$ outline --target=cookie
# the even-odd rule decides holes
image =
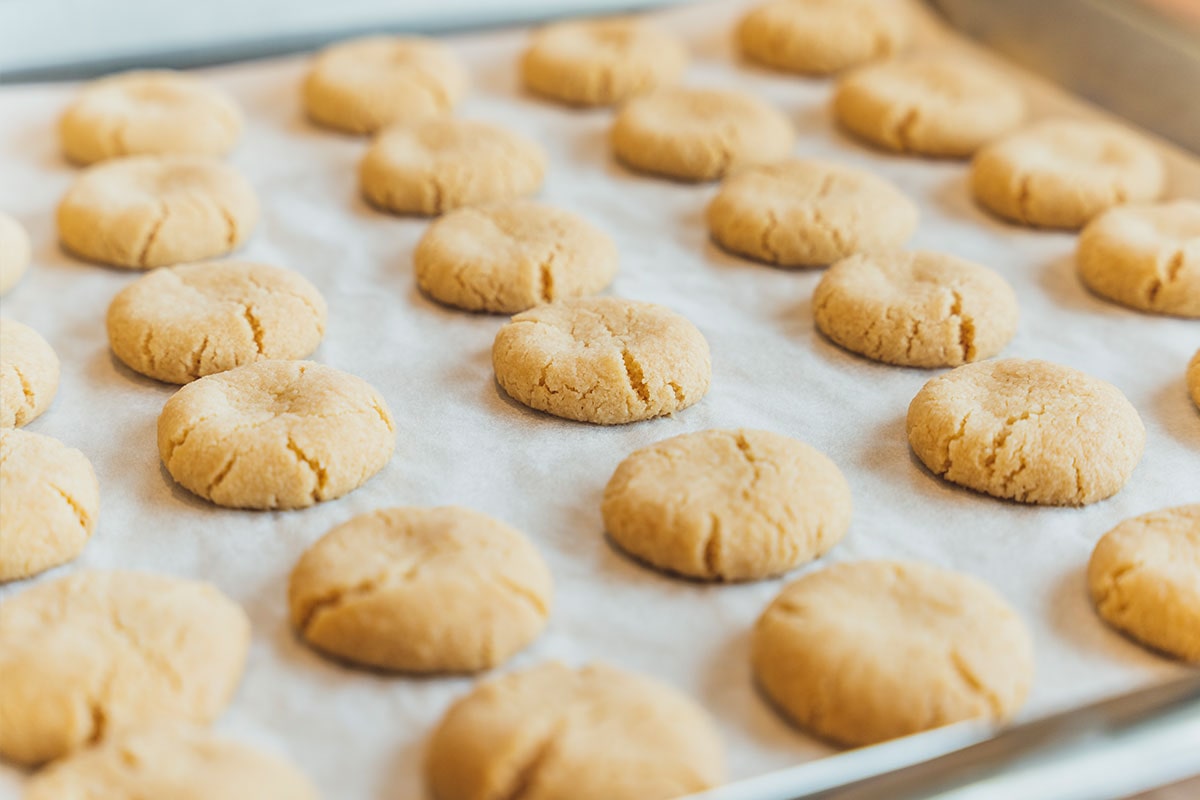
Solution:
[[[21,224],[14,218],[0,211],[0,295],[4,294],[17,284],[26,271],[30,263],[32,254],[31,244],[28,235]]]
[[[698,402],[708,390],[711,378],[711,361],[708,345],[702,334],[687,319],[660,305],[608,297],[563,300],[537,307],[514,317],[496,334],[492,354],[497,383],[514,399],[530,407],[559,417],[598,424],[620,424],[671,414]]]
[[[409,508],[384,509],[355,517],[330,531],[304,554],[291,574],[288,596],[292,625],[307,642],[324,653],[370,667],[411,672],[476,672],[497,666],[530,643],[545,627],[552,595],[552,577],[536,549],[520,532],[487,516],[463,507]]]
[[[232,98],[222,90],[186,74],[169,70],[145,70],[117,74],[87,83],[60,119],[59,134],[65,157],[75,163],[85,165],[112,158],[131,155],[190,154],[222,157],[234,148],[241,133],[243,116]]]
[[[838,81],[832,107],[839,124],[856,136],[887,151],[956,158],[970,156],[982,146],[1016,128],[1025,117],[1026,103],[1018,87],[998,74],[960,57],[941,54],[927,54],[865,66]]]
[[[835,263],[823,277],[812,296],[816,327],[837,345],[868,358],[890,364],[928,368],[954,366],[994,356],[1012,339],[1018,324],[1017,297],[1009,285],[994,271],[948,254],[926,251],[894,251],[855,255]]]
[[[473,691],[451,706],[431,737],[427,766],[430,788],[438,800],[472,800],[521,796],[543,800],[668,800],[719,785],[724,779],[723,749],[711,718],[688,697],[656,681],[603,664],[574,669],[557,662],[549,662],[478,684]]]
[[[139,800],[146,797],[156,800],[198,800],[204,798],[227,800],[317,800],[318,792],[297,768],[280,758],[215,735],[199,727],[162,723],[103,740],[35,774],[27,784],[23,800]]]
[[[1036,123],[991,143],[979,150],[971,164],[970,179],[971,190],[980,205],[1003,219],[1034,227],[1078,229],[1103,211],[1118,204],[1154,201],[1163,193],[1165,178],[1161,159],[1150,144],[1123,128],[1103,122],[1056,119]]]
[[[22,765],[34,765],[60,757],[113,734],[159,721],[211,722],[228,703],[240,679],[250,640],[249,621],[241,608],[211,585],[196,581],[137,572],[88,570],[36,585],[0,603],[0,755]]]
[[[73,560],[83,550],[95,527],[99,506],[99,487],[91,464],[82,453],[51,437],[15,429],[0,429],[0,496],[5,500],[0,505],[0,582],[26,578]]]
[[[95,165],[82,172],[62,200],[57,211],[58,236],[66,249],[84,259],[117,267],[144,269],[220,256],[237,249],[249,236],[259,217],[258,201],[250,184],[234,169],[214,159],[200,155],[132,156]]]
[[[0,317],[0,429],[25,425],[42,414],[50,405],[57,391],[60,373],[60,364],[55,352],[42,336],[24,324]]]
[[[661,87],[676,83],[685,69],[688,57],[682,41],[644,21],[632,18],[606,18],[585,20],[569,20],[549,24],[535,33],[520,62],[522,80],[528,90],[545,98],[576,106],[609,106]]]
[[[1183,660],[1200,663],[1200,503],[1161,510],[1124,521],[1101,538],[1093,551],[1087,570],[1088,587],[1098,614],[1112,626],[1143,644]]]
[[[686,181],[712,181],[739,167],[778,160],[788,154],[795,138],[793,127],[784,114],[756,97],[736,91],[684,88],[667,88],[629,101],[617,114],[610,136],[615,157],[628,167],[639,172]]]
[[[222,261],[182,265],[154,271],[134,282],[117,294],[108,308],[107,332],[113,353],[133,371],[158,380],[180,384],[249,363],[270,359],[301,359],[313,353],[324,335],[327,313],[326,302],[308,280],[291,270],[250,262]]]
[[[166,402],[158,421],[157,439],[160,456],[169,473],[182,487],[220,506],[255,509],[294,509],[337,498],[357,488],[387,464],[395,445],[395,423],[381,395],[363,380],[319,363],[299,361],[260,361],[200,379],[182,388]]]
[[[973,718],[1009,719],[1023,703],[1033,678],[1032,642],[1021,619],[995,591],[975,578],[933,566],[911,562],[863,561],[839,564],[806,575],[787,585],[758,619],[752,635],[752,664],[758,685],[779,710],[796,725],[832,742],[847,746],[868,745]]]
[[[1186,379],[1190,395],[1198,408],[1200,408],[1200,351],[1198,351],[1189,364]]]
[[[774,69],[807,74],[823,75],[892,55],[907,45],[911,35],[911,23],[906,9],[897,0],[772,0],[750,11],[737,26],[736,37],[742,54],[749,60]]]
[[[1084,284],[1097,295],[1141,311],[1200,319],[1200,201],[1177,200],[1161,204],[1120,206],[1104,212],[1087,224],[1079,238],[1076,260],[1079,275]]]
[[[725,180],[706,210],[707,225],[714,240],[727,251],[781,267],[820,267],[860,251],[891,250],[902,246],[917,228],[917,207],[891,183],[868,172],[839,164],[811,160],[791,159],[744,169]]]
[[[546,155],[538,144],[497,126],[481,122],[444,118],[388,128],[375,138],[360,166],[360,183],[364,197],[377,208],[401,214],[437,215],[461,207],[515,199],[536,193],[541,185],[546,167]]]
[[[932,472],[950,482],[1000,498],[1041,505],[1086,505],[1114,495],[1127,481],[1143,454],[1146,432],[1136,410],[1115,386],[1065,366],[1039,360],[1001,359],[963,366],[927,382],[909,405],[906,430],[913,452]]]
[[[834,463],[818,451],[793,438],[764,430],[706,430],[677,436],[636,451],[620,463],[604,491],[602,512],[607,532],[621,549],[656,567],[692,578],[727,581],[754,580],[775,576],[820,557],[844,536],[851,519],[851,489]]]
[[[414,251],[413,262],[418,285],[440,303],[468,310],[513,314],[545,302],[597,293],[610,284],[617,270],[618,254],[613,240],[581,217],[559,209],[526,201],[517,201],[487,206],[459,209],[431,223]]]
[[[334,44],[317,55],[303,84],[303,102],[309,118],[318,124],[340,131],[358,134],[373,133],[394,122],[414,122],[449,113],[467,91],[469,80],[466,68],[453,52],[436,40],[418,37],[372,36]]]

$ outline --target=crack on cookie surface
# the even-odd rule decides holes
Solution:
[[[159,209],[157,217],[151,226],[144,241],[138,250],[136,258],[136,265],[143,268],[148,267],[150,250],[157,240],[159,234],[170,216],[169,205],[164,201],[159,201],[158,205]]]
[[[314,485],[311,491],[311,499],[315,502],[321,499],[326,491],[328,482],[327,471],[318,459],[309,457],[298,445],[291,434],[288,434],[286,444],[288,450],[293,453],[299,463],[305,464],[314,477]]]

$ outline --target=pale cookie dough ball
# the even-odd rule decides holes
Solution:
[[[317,55],[303,85],[304,106],[310,119],[332,129],[359,134],[372,133],[394,122],[414,122],[449,113],[467,91],[469,80],[466,68],[452,51],[435,40],[417,37],[371,36],[334,44]]]
[[[27,424],[39,416],[50,406],[57,390],[60,374],[60,363],[54,351],[42,336],[25,324],[0,317],[0,428],[19,427]]]
[[[360,165],[360,182],[364,197],[378,208],[400,214],[438,215],[460,207],[514,199],[534,194],[540,188],[546,168],[546,156],[540,146],[530,140],[488,123],[446,118],[430,120],[412,125],[396,125],[382,132],[373,142]]]
[[[520,63],[523,82],[530,91],[547,98],[575,106],[605,106],[622,102],[634,96],[677,82],[687,64],[687,52],[682,42],[645,21],[629,18],[613,19],[569,20],[548,25],[535,33]]]
[[[754,9],[741,20],[736,33],[739,47],[746,58],[775,69],[817,75],[833,73],[865,62],[886,57],[900,50],[909,42],[911,24],[907,10],[897,0],[774,0]]]
[[[59,132],[64,153],[70,161],[84,165],[126,155],[187,154],[223,156],[234,148],[242,130],[242,115],[234,101],[222,90],[182,73],[166,70],[148,70],[123,73],[89,82],[60,119]]]
[[[260,361],[200,379],[180,389],[165,405],[158,421],[158,449],[164,465],[180,486],[220,506],[256,509],[295,509],[340,497],[363,484],[387,464],[395,445],[395,423],[381,395],[363,380],[325,365],[301,361]]]
[[[120,291],[109,306],[107,317],[108,338],[114,354],[132,370],[158,380],[180,384],[249,363],[271,359],[301,359],[311,354],[323,339],[327,315],[326,303],[312,284],[296,272],[268,265],[233,260],[176,266],[151,272]]]
[[[230,701],[240,679],[250,642],[250,622],[238,605],[208,583],[136,572],[90,570],[36,585],[0,603],[0,755],[20,764],[34,765],[63,756],[110,735],[159,721],[185,721],[208,725]]]
[[[438,800],[477,800],[520,796],[542,800],[667,800],[710,788],[724,782],[724,752],[714,724],[705,711],[675,689],[642,676],[599,663],[574,670],[558,662],[549,662],[478,684],[473,691],[452,705],[431,737],[427,767],[430,786]]]
[[[752,635],[752,660],[755,677],[766,695],[791,721],[825,739],[846,746],[868,745],[973,718],[1009,719],[1024,702],[1033,677],[1032,642],[1023,623],[1001,596],[977,578],[914,562],[864,561],[838,564],[804,576],[785,587],[758,620]]]
[[[1200,408],[1200,351],[1198,351],[1189,364],[1187,372],[1187,382],[1190,394],[1197,407]]]
[[[984,146],[976,155],[971,165],[970,182],[975,198],[982,206],[1004,219],[1030,226],[1051,228],[1078,229],[1103,211],[1118,204],[1153,201],[1163,193],[1165,178],[1161,159],[1150,144],[1129,131],[1109,123],[1057,119],[1037,123]]]
[[[1026,108],[1023,94],[1014,84],[991,71],[958,57],[943,55],[924,55],[864,67],[840,80],[833,99],[834,112],[840,124],[858,137],[888,150],[940,157],[968,157],[988,142],[1011,131],[1023,120]]]
[[[705,212],[712,239],[728,251],[782,267],[821,267],[860,251],[891,250],[902,246],[917,227],[918,212],[915,204],[888,181],[862,170],[829,162],[792,159],[742,170],[725,180]]]
[[[237,249],[248,237],[259,217],[258,201],[248,181],[228,165],[204,156],[132,156],[93,166],[82,172],[61,202],[56,215],[61,243],[72,253],[90,261],[132,269],[144,269],[220,256]]]
[[[1003,359],[962,366],[925,384],[909,406],[907,417],[908,438],[915,455],[933,472],[948,481],[987,494],[1024,503],[1047,505],[1086,505],[1112,496],[1124,486],[1143,454],[1146,431],[1136,410],[1116,387],[1071,368],[1039,360]]]
[[[851,521],[851,489],[834,463],[818,451],[795,439],[772,432],[740,429],[703,431],[674,437],[634,452],[619,465],[604,491],[602,511],[607,532],[622,549],[653,566],[693,578],[731,581],[760,579],[777,575],[822,556],[843,537]]]
[[[326,654],[371,667],[412,672],[477,672],[499,665],[533,641],[545,626],[552,597],[552,577],[537,550],[520,532],[483,514],[461,507],[413,508],[388,508],[356,517],[332,530],[305,553],[291,574],[288,596],[292,624],[306,641]]]
[[[994,271],[951,255],[927,251],[893,252],[855,255],[834,264],[822,278],[812,297],[816,327],[839,346],[874,360],[896,365],[928,368],[954,366],[995,356],[1015,335],[1019,315],[1016,295],[1010,286]]]
[[[516,313],[553,300],[595,294],[610,284],[618,268],[618,252],[611,238],[578,215],[524,200],[509,203],[456,210],[430,224],[412,256],[419,287],[441,303],[473,311]]]
[[[27,270],[31,260],[32,251],[30,239],[23,226],[16,219],[0,211],[0,296],[16,285]]]
[[[1111,625],[1141,643],[1183,660],[1200,663],[1200,503],[1166,509],[1126,520],[1103,536],[1093,551],[1087,570],[1088,586],[1098,614]]]
[[[620,162],[637,171],[687,181],[711,181],[721,177],[734,168],[783,158],[791,149],[795,136],[791,123],[782,112],[753,96],[734,91],[685,88],[668,88],[630,101],[618,112],[611,133],[612,152]]]
[[[1200,201],[1179,200],[1162,204],[1122,206],[1108,210],[1088,223],[1079,238],[1076,262],[1082,282],[1095,294],[1138,310],[1200,319]]]
[[[694,325],[680,315],[660,305],[615,298],[586,298],[560,301],[537,307],[514,317],[497,333],[492,352],[496,380],[508,395],[530,407],[559,417],[598,424],[621,424],[671,414],[698,402],[708,390],[711,378],[711,360],[707,342]]]
[[[201,800],[317,800],[319,794],[304,775],[286,760],[214,735],[203,728],[161,722],[106,739],[44,769],[32,777],[26,787],[24,800]]]

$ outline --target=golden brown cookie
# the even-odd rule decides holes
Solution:
[[[18,283],[28,268],[32,255],[31,241],[22,224],[8,214],[0,212],[0,295],[5,294]]]
[[[911,24],[907,10],[902,3],[895,0],[771,0],[750,11],[739,24],[736,34],[742,54],[749,59],[775,69],[810,74],[829,74],[869,61],[887,57],[900,50],[909,42]]]
[[[53,349],[40,334],[22,323],[0,317],[0,429],[24,426],[45,412],[52,402],[57,390],[60,374],[60,363]]]

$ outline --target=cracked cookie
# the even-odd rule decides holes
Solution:
[[[303,101],[309,118],[320,125],[340,131],[358,134],[372,133],[394,122],[408,123],[448,114],[467,91],[469,80],[466,68],[454,53],[436,40],[418,37],[371,36],[333,44],[317,55],[303,85]]]
[[[1186,374],[1186,382],[1191,396],[1198,409],[1200,409],[1200,351],[1199,349],[1190,362]]]
[[[1145,645],[1183,660],[1200,663],[1200,503],[1161,510],[1126,520],[1103,536],[1096,545],[1088,564],[1087,579],[1090,593],[1098,614],[1113,627]]]
[[[51,404],[56,394],[60,375],[60,363],[54,351],[44,338],[33,329],[21,323],[0,317],[0,429],[24,426],[42,414]]]
[[[159,721],[187,721],[208,725],[228,703],[239,682],[249,646],[250,626],[243,609],[215,588],[203,582],[137,572],[87,570],[34,586],[0,603],[0,755],[22,765],[35,765],[61,757],[114,734]]]
[[[851,519],[851,489],[835,464],[823,454],[796,439],[764,430],[706,430],[673,437],[634,452],[618,466],[603,494],[602,513],[607,532],[624,551],[655,567],[693,578],[727,581],[754,580],[778,575],[823,555],[844,536]]]
[[[557,662],[548,662],[481,683],[450,707],[431,737],[427,766],[430,788],[438,800],[473,800],[525,796],[542,800],[667,800],[714,787],[724,781],[724,753],[716,728],[708,714],[688,697],[663,683],[601,663],[574,669]]]
[[[925,384],[909,406],[906,423],[909,442],[915,455],[935,474],[948,481],[987,494],[1024,503],[1047,505],[1086,505],[1112,496],[1124,486],[1142,456],[1147,434],[1138,413],[1117,387],[1071,368],[1044,361],[1013,358],[981,362],[960,367]]]
[[[721,177],[734,168],[782,159],[791,149],[795,136],[791,123],[782,112],[754,96],[734,91],[685,88],[667,88],[632,100],[622,107],[615,119],[610,138],[615,157],[632,170],[687,181],[711,181]]]
[[[64,154],[72,162],[83,165],[121,156],[180,153],[222,157],[234,148],[242,130],[242,115],[232,98],[222,90],[186,74],[169,70],[130,71],[87,83],[59,121],[59,133]]]
[[[534,308],[516,316],[497,333],[492,352],[496,380],[509,396],[530,407],[563,418],[600,424],[621,424],[671,414],[698,402],[708,390],[711,378],[711,363],[708,345],[702,334],[688,320],[663,306],[618,298],[600,297],[563,300]]]
[[[158,449],[164,465],[180,486],[220,506],[256,509],[294,509],[337,498],[359,487],[387,464],[395,445],[395,425],[381,395],[362,379],[318,363],[299,361],[260,361],[196,380],[180,389],[165,405],[158,421]]]
[[[177,266],[153,271],[121,290],[110,304],[107,315],[108,336],[113,353],[133,371],[158,380],[180,384],[259,360],[305,358],[315,350],[324,335],[327,313],[325,301],[309,281],[294,271],[252,262],[220,261]]]
[[[552,577],[535,547],[517,530],[483,514],[461,507],[388,508],[357,516],[330,531],[304,554],[291,574],[288,597],[292,625],[309,644],[325,654],[370,667],[410,672],[476,672],[498,666],[533,641],[545,626],[552,597]]]
[[[395,125],[381,132],[372,143],[360,165],[360,183],[364,197],[377,208],[400,214],[438,215],[457,208],[519,198],[535,194],[541,186],[546,166],[546,156],[539,145],[523,137],[488,123],[447,118],[429,120],[411,125]]]
[[[819,75],[833,73],[865,62],[890,56],[906,46],[911,34],[911,24],[906,7],[895,0],[772,0],[750,11],[739,24],[735,35],[742,53],[747,59],[778,70]]]
[[[968,157],[988,142],[1009,132],[1021,122],[1025,113],[1025,101],[1019,88],[999,75],[962,58],[941,54],[924,54],[904,59],[866,66],[838,81],[832,108],[839,123],[857,137],[887,150],[940,157]]]
[[[1032,641],[1022,621],[999,594],[978,579],[929,565],[912,562],[864,561],[838,564],[803,576],[785,587],[757,620],[752,636],[752,664],[757,683],[771,701],[791,722],[825,739],[846,746],[868,745],[973,718],[1009,719],[1024,702],[1033,677]]]
[[[618,254],[613,240],[584,219],[566,211],[531,202],[517,201],[509,203],[456,210],[433,222],[422,237],[412,258],[419,287],[439,302],[462,309],[513,314],[558,299],[594,294],[610,284],[617,270]]]
[[[28,268],[32,253],[30,240],[23,226],[16,219],[0,211],[0,295],[4,294],[17,284]]]
[[[50,437],[14,429],[0,429],[0,496],[5,499],[0,505],[0,582],[22,579],[73,560],[84,548],[94,529],[99,507],[99,487],[91,464],[82,453]]]
[[[166,156],[135,156],[108,161],[83,170],[58,206],[57,223],[60,240],[66,249],[84,259],[117,267],[144,269],[220,256],[239,248],[258,221],[259,205],[250,183],[232,168],[210,157],[170,155]]]
[[[521,75],[526,88],[543,97],[576,106],[605,106],[620,103],[634,96],[677,82],[688,62],[687,52],[681,41],[644,21],[632,18],[609,18],[585,20],[571,20],[549,24],[535,33],[520,62]]]
[[[797,159],[790,159],[745,169],[725,180],[706,210],[706,220],[713,239],[727,251],[781,267],[821,267],[860,251],[891,250],[902,246],[917,228],[917,206],[888,181],[865,171],[835,163]]]
[[[971,165],[970,186],[977,201],[986,209],[1007,220],[1029,226],[1077,230],[1106,209],[1120,204],[1153,201],[1163,193],[1165,178],[1162,161],[1152,146],[1135,134],[1110,123],[1057,119],[1036,123],[989,144],[978,151]]]
[[[1121,206],[1108,210],[1088,223],[1079,236],[1076,263],[1080,279],[1094,294],[1141,311],[1200,319],[1200,202],[1187,199],[1158,204]]]
[[[1009,285],[992,270],[941,252],[892,252],[855,255],[834,264],[822,278],[813,295],[815,326],[840,347],[874,360],[896,365],[928,368],[959,365],[996,355],[1014,336],[1018,320],[1017,297]]]

